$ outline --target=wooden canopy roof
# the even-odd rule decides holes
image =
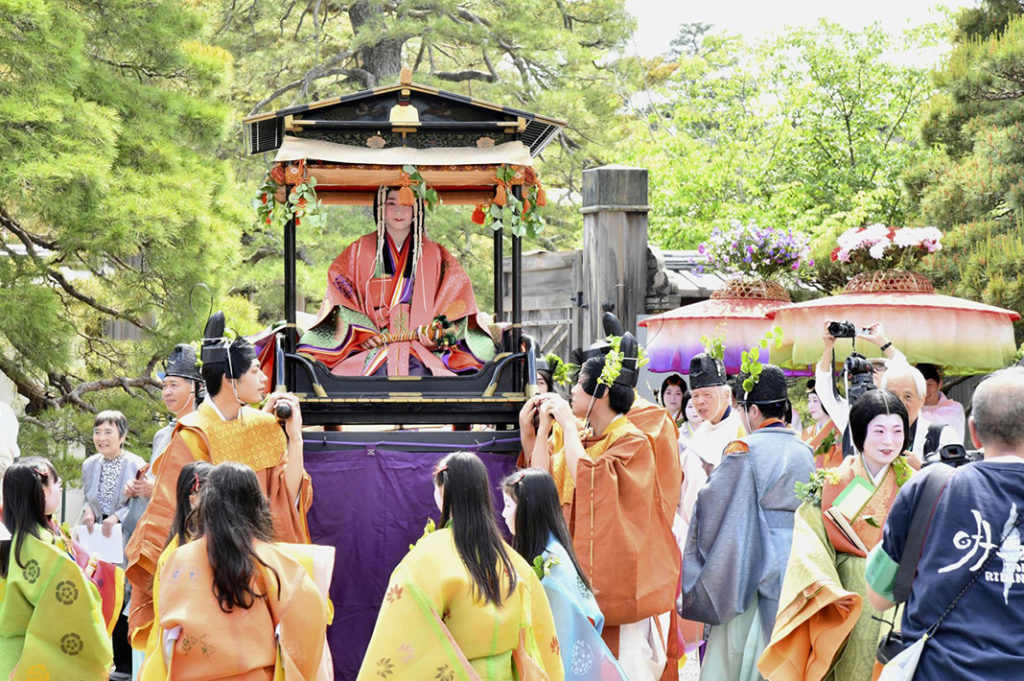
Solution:
[[[411,82],[411,70],[404,69],[399,83],[248,117],[243,122],[246,132],[248,154],[255,154],[275,151],[283,145],[286,136],[368,149],[386,149],[400,147],[420,149],[445,148],[487,148],[511,142],[521,142],[533,157],[540,153],[567,122],[561,120],[509,107],[501,106],[463,95]]]

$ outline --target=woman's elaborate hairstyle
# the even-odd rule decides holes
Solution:
[[[122,412],[115,410],[106,410],[100,412],[95,416],[93,427],[94,429],[103,424],[110,424],[115,426],[118,431],[120,437],[126,436],[128,432],[128,423],[126,417]]]
[[[253,362],[257,357],[255,350],[251,343],[244,339],[240,338],[231,342],[228,352],[229,361],[206,362],[201,366],[201,371],[206,387],[207,392],[210,397],[216,396],[221,391],[223,378],[236,379],[240,377],[251,368]]]
[[[683,378],[677,374],[671,374],[664,379],[658,394],[660,405],[664,407],[664,394],[669,386],[679,386],[684,396],[688,391],[687,386]]]
[[[190,495],[200,492],[214,466],[209,461],[191,461],[183,466],[178,477],[176,489],[176,509],[167,543],[169,544],[176,536],[179,545],[183,545],[197,536],[199,532],[198,508],[193,509],[190,502]]]
[[[618,414],[627,414],[632,407],[635,397],[635,392],[633,388],[615,382],[610,388],[597,382],[605,366],[605,356],[588,358],[580,370],[580,383],[585,393],[599,399],[608,391],[609,399],[609,407]]]
[[[908,413],[904,404],[897,396],[888,390],[879,389],[866,391],[852,406],[849,413],[849,423],[852,441],[857,450],[862,452],[869,424],[875,417],[880,415],[895,414],[901,417],[904,429],[904,441],[901,449],[901,453],[909,450],[912,444]]]
[[[263,598],[267,594],[255,592],[254,585],[258,563],[274,572],[280,592],[280,576],[260,559],[253,547],[254,540],[273,542],[273,527],[268,502],[261,489],[255,472],[244,464],[226,462],[215,466],[202,486],[199,507],[202,534],[207,540],[207,554],[213,574],[213,591],[223,612],[231,612],[234,607],[251,608],[257,598]]]
[[[25,567],[21,560],[21,551],[27,534],[40,539],[40,530],[47,528],[48,520],[45,511],[45,496],[44,487],[59,478],[51,462],[41,457],[22,457],[17,460],[6,470],[3,480],[3,523],[14,539],[0,542],[0,577],[6,578],[11,563],[12,541],[14,545],[14,562],[20,567]]]
[[[468,452],[454,452],[444,457],[435,468],[434,485],[443,488],[441,518],[441,525],[445,527],[450,521],[457,551],[473,579],[476,593],[485,601],[500,606],[505,598],[513,595],[517,581],[517,573],[504,545],[496,524],[486,468],[478,457]],[[508,580],[508,593],[502,594],[503,574]]]
[[[380,186],[375,194],[372,209],[376,227],[377,245],[374,267],[375,272],[383,272],[383,255],[386,229],[385,216],[385,206],[390,191],[401,192],[402,187]],[[425,232],[425,208],[423,200],[417,196],[414,196],[412,207],[412,227],[411,231],[413,251],[411,261],[412,272],[416,273],[416,268],[422,253],[422,243]]]
[[[577,559],[561,507],[557,490],[553,478],[547,471],[536,468],[528,468],[514,472],[501,482],[502,489],[517,503],[514,517],[515,529],[512,547],[530,563],[544,551],[550,536],[554,536],[567,552],[580,580],[590,588],[589,582]]]

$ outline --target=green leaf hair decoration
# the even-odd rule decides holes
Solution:
[[[780,348],[782,344],[782,327],[776,326],[768,332],[766,336],[748,350],[741,352],[741,371],[747,375],[742,386],[745,393],[751,392],[758,382],[764,366],[760,361],[760,348],[769,348],[769,344],[773,344],[776,349]]]
[[[569,386],[573,381],[573,377],[579,369],[579,365],[563,361],[561,357],[554,353],[549,353],[544,357],[552,373],[552,381],[563,386]]]
[[[598,383],[611,387],[620,375],[623,367],[623,363],[626,358],[620,348],[621,342],[621,336],[608,336],[607,340],[611,347],[609,351],[605,356],[605,364],[600,377],[598,379]],[[643,347],[638,346],[638,356],[636,359],[636,368],[638,370],[647,364],[649,360]]]
[[[705,335],[700,336],[700,342],[704,347],[707,354],[713,359],[720,360],[724,360],[725,344],[724,332],[718,332],[716,327],[716,334],[712,337]]]
[[[542,555],[538,555],[534,559],[532,566],[531,565],[539,580],[549,575],[551,568],[555,565],[561,564],[558,558],[553,556],[546,559],[544,559]]]
[[[403,171],[409,176],[410,182],[410,187],[419,199],[423,200],[428,209],[432,210],[441,204],[441,199],[437,191],[429,187],[425,181],[422,175],[416,166],[407,164],[403,166]]]

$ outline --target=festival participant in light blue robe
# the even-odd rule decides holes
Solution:
[[[573,552],[571,539],[559,504],[557,489],[549,473],[541,469],[532,468],[518,471],[502,481],[504,500],[503,518],[514,536],[513,546],[527,561],[532,563],[540,578],[550,605],[559,642],[566,681],[626,681],[625,674],[601,637],[604,618]]]
[[[777,367],[765,364],[757,384],[741,396],[739,412],[749,435],[727,446],[721,461],[698,494],[683,558],[681,616],[712,625],[701,670],[701,681],[756,681],[762,678],[755,666],[772,632],[793,535],[794,512],[799,505],[794,489],[796,482],[807,482],[815,470],[811,450],[782,419],[790,410],[784,373]]]

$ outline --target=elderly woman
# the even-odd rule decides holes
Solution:
[[[138,471],[145,466],[145,460],[123,448],[128,430],[127,418],[120,411],[102,411],[95,417],[93,429],[93,442],[97,453],[87,458],[82,465],[83,490],[85,495],[85,506],[82,513],[82,520],[91,534],[96,522],[101,523],[104,536],[110,537],[113,525],[121,522],[128,510],[128,499],[124,495],[125,484],[135,478]]]
[[[101,524],[103,536],[111,536],[113,526],[122,522],[129,510],[129,499],[125,495],[126,482],[133,481],[146,463],[142,458],[123,449],[129,427],[123,412],[110,410],[101,412],[95,417],[93,429],[93,442],[97,452],[82,463],[82,479],[85,503],[82,513],[82,521],[86,526],[89,533],[93,532],[97,523]],[[130,676],[132,667],[131,652],[127,639],[127,617],[121,615],[113,632],[114,661],[116,666],[115,679]],[[122,542],[127,543],[129,536],[122,536]]]

